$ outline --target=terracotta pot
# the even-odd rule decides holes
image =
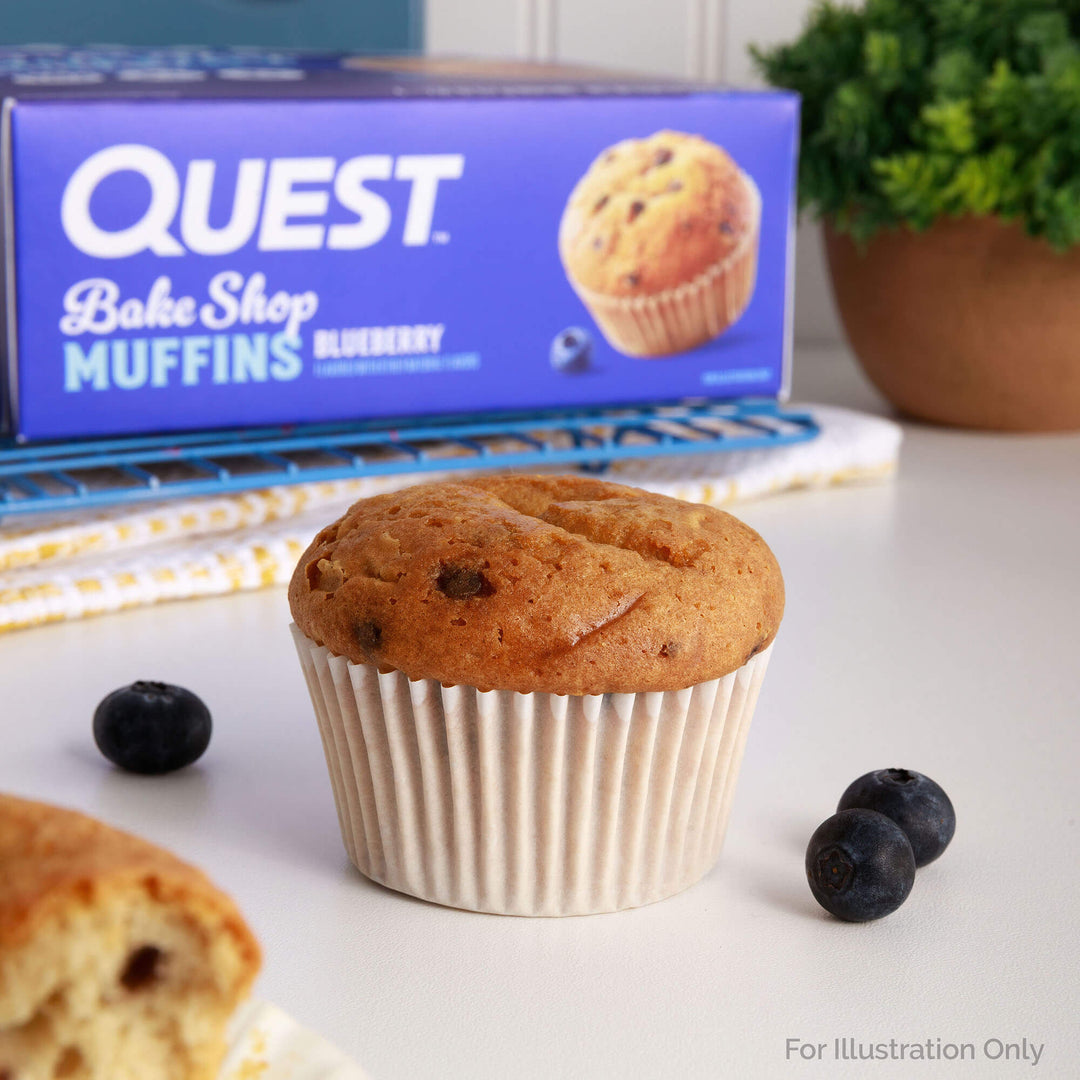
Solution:
[[[834,292],[849,340],[866,373],[883,394],[902,411],[924,419],[957,426],[1014,431],[1048,431],[1080,428],[1080,247],[1059,255],[1045,241],[1030,239],[1020,227],[985,217],[940,221],[921,235],[907,230],[882,232],[861,252],[850,238],[826,227],[825,236]]]

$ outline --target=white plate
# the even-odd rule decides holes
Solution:
[[[219,1075],[220,1080],[371,1080],[365,1072],[322,1037],[303,1027],[274,1005],[258,1001],[250,1001],[241,1007],[232,1021],[229,1031],[229,1049]]]

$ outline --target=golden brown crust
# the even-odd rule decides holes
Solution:
[[[244,960],[244,983],[234,988],[237,995],[246,993],[260,966],[260,950],[256,940],[233,902],[196,869],[162,849],[83,814],[55,806],[0,794],[0,954],[25,943],[51,918],[70,909],[93,904],[120,890],[136,888],[164,904],[178,904],[215,931],[231,936]]]
[[[601,152],[570,195],[560,226],[559,247],[565,270],[574,285],[605,296],[629,298],[652,295],[687,284],[737,253],[757,226],[756,192],[726,151],[698,136],[663,130],[647,138],[626,140]]]
[[[757,533],[724,511],[598,480],[572,476],[495,476],[418,486],[357,502],[341,519],[319,533],[297,565],[288,593],[294,620],[307,637],[354,661],[402,671],[412,678],[495,689],[580,695],[680,689],[730,673],[773,640],[783,612],[783,581],[773,555]]]

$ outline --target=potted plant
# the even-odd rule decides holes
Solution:
[[[852,346],[874,384],[901,410],[930,420],[971,427],[1020,430],[1080,429],[1080,0],[869,0],[861,11],[829,1],[818,5],[797,42],[754,54],[769,83],[799,91],[803,100],[799,202],[824,218],[827,253],[837,305]]]

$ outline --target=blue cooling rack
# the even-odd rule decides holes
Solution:
[[[618,459],[757,448],[802,442],[815,436],[819,429],[810,415],[765,401],[682,405],[554,413],[440,418],[436,421],[405,421],[394,427],[363,423],[250,429],[30,445],[0,445],[0,516],[231,492],[297,482],[460,469],[499,468],[527,469],[569,464],[599,472]]]

